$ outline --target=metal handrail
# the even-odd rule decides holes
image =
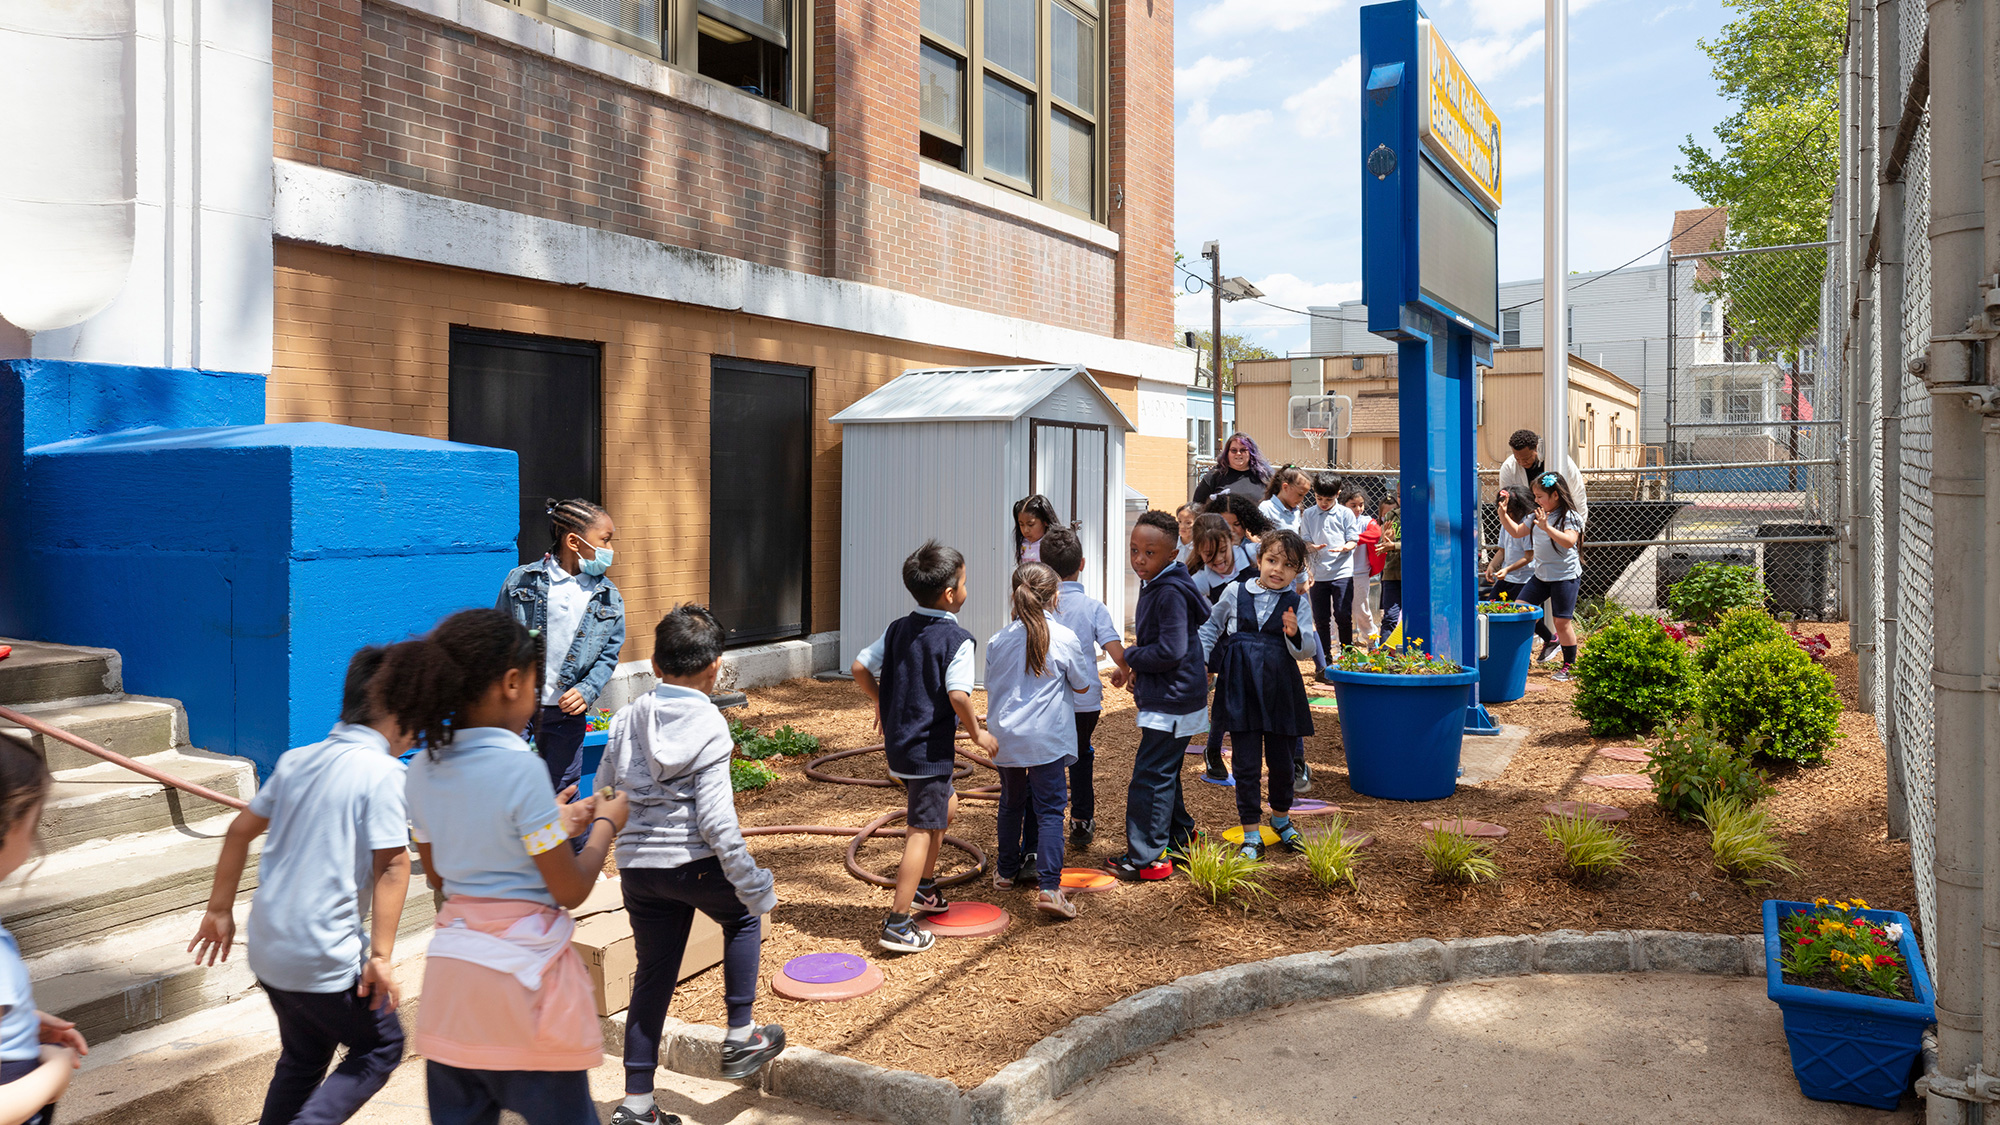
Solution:
[[[0,720],[66,743],[118,766],[165,785],[239,811],[247,810],[248,804],[240,799],[228,796],[146,765],[73,734],[7,707],[0,707]]]

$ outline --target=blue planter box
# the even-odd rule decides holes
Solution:
[[[1329,668],[1326,674],[1333,682],[1351,789],[1363,795],[1394,800],[1420,801],[1447,798],[1455,791],[1466,715],[1472,688],[1481,675],[1475,671],[1444,675],[1401,675],[1346,671]]]
[[[1534,623],[1542,617],[1540,607],[1530,607],[1521,612],[1505,614],[1491,613],[1481,615],[1488,621],[1488,656],[1479,663],[1479,700],[1483,703],[1512,701],[1525,696],[1527,677],[1533,657]]]
[[[1935,995],[1908,917],[1896,911],[1856,910],[1855,916],[1883,924],[1896,923],[1904,927],[1898,950],[1909,971],[1916,1000],[1906,1001],[1785,984],[1780,963],[1779,927],[1784,917],[1813,909],[1810,903],[1768,899],[1762,906],[1768,997],[1780,1006],[1794,1071],[1805,1097],[1893,1109],[1910,1086],[1921,1052],[1922,1033],[1934,1022]]]

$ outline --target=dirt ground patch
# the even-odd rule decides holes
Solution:
[[[1884,754],[1872,717],[1854,712],[1854,660],[1840,626],[1829,661],[1847,702],[1842,739],[1821,767],[1772,769],[1779,792],[1770,803],[1802,874],[1749,888],[1711,867],[1705,833],[1659,813],[1647,793],[1585,787],[1586,774],[1635,772],[1637,765],[1596,757],[1596,750],[1634,740],[1593,739],[1569,707],[1573,689],[1538,671],[1524,700],[1490,708],[1498,719],[1534,732],[1502,777],[1441,802],[1405,803],[1363,798],[1348,788],[1338,723],[1328,712],[1306,745],[1315,780],[1310,796],[1337,804],[1377,840],[1365,853],[1358,891],[1324,892],[1308,879],[1302,859],[1278,854],[1268,885],[1276,897],[1248,907],[1207,904],[1183,878],[1078,896],[1080,918],[1059,924],[1035,914],[1032,891],[995,892],[984,878],[947,896],[998,903],[1014,917],[1007,932],[984,939],[940,939],[930,952],[900,958],[878,952],[874,943],[890,894],[849,877],[838,840],[800,836],[752,838],[751,851],[776,874],[779,896],[762,963],[768,975],[801,953],[863,951],[881,966],[888,983],[872,996],[836,1005],[776,998],[761,981],[757,1018],[784,1023],[789,1041],[884,1066],[937,1075],[970,1089],[1072,1018],[1183,975],[1284,954],[1410,939],[1624,928],[1740,933],[1757,932],[1763,899],[1861,895],[1875,907],[1914,912],[1908,845],[1886,840]],[[781,780],[737,798],[744,825],[858,825],[899,806],[899,791],[819,783],[803,776],[803,760],[772,759]],[[751,692],[749,709],[730,713],[768,732],[784,722],[818,736],[827,751],[877,742],[867,703],[850,684],[795,681]],[[1567,798],[1628,807],[1635,854],[1628,872],[1583,884],[1564,874],[1557,849],[1536,831],[1544,803]],[[1418,852],[1421,821],[1442,815],[1492,821],[1512,830],[1495,848],[1504,873],[1499,883],[1467,888],[1434,883]],[[1097,735],[1098,840],[1091,853],[1065,862],[1093,866],[1123,851],[1124,795],[1137,739],[1130,693],[1110,690]],[[1190,757],[1184,788],[1197,824],[1215,832],[1236,823],[1232,790],[1199,781],[1199,758]],[[684,984],[672,1009],[679,1018],[718,1024],[724,1018],[719,969]],[[991,852],[997,831],[991,802],[964,801],[953,831]],[[883,840],[862,850],[863,865],[891,874],[900,844]],[[865,755],[831,767],[860,776],[886,776],[879,756]],[[962,858],[948,850],[946,873],[962,868]],[[960,788],[995,780],[981,769]]]

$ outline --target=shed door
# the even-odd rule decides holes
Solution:
[[[1087,563],[1080,579],[1092,596],[1104,600],[1106,576],[1118,566],[1110,557],[1106,535],[1107,492],[1109,476],[1108,431],[1105,426],[1031,420],[1031,491],[1045,495],[1054,503],[1059,520],[1075,522]]]
[[[797,637],[807,632],[810,537],[810,369],[717,357],[712,360],[710,425],[711,525],[709,545],[710,608],[725,630],[726,643],[733,645]]]
[[[452,441],[516,451],[520,500],[519,560],[524,563],[540,559],[549,547],[546,499],[580,498],[601,504],[601,347],[598,343],[452,327],[449,333],[448,438]]]

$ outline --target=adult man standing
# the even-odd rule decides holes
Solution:
[[[1508,438],[1512,455],[1503,461],[1499,470],[1499,489],[1527,497],[1532,504],[1532,482],[1545,472],[1554,471],[1562,474],[1570,487],[1577,513],[1588,520],[1588,505],[1583,478],[1558,450],[1555,464],[1545,462],[1539,451],[1539,437],[1533,430],[1519,429]]]

